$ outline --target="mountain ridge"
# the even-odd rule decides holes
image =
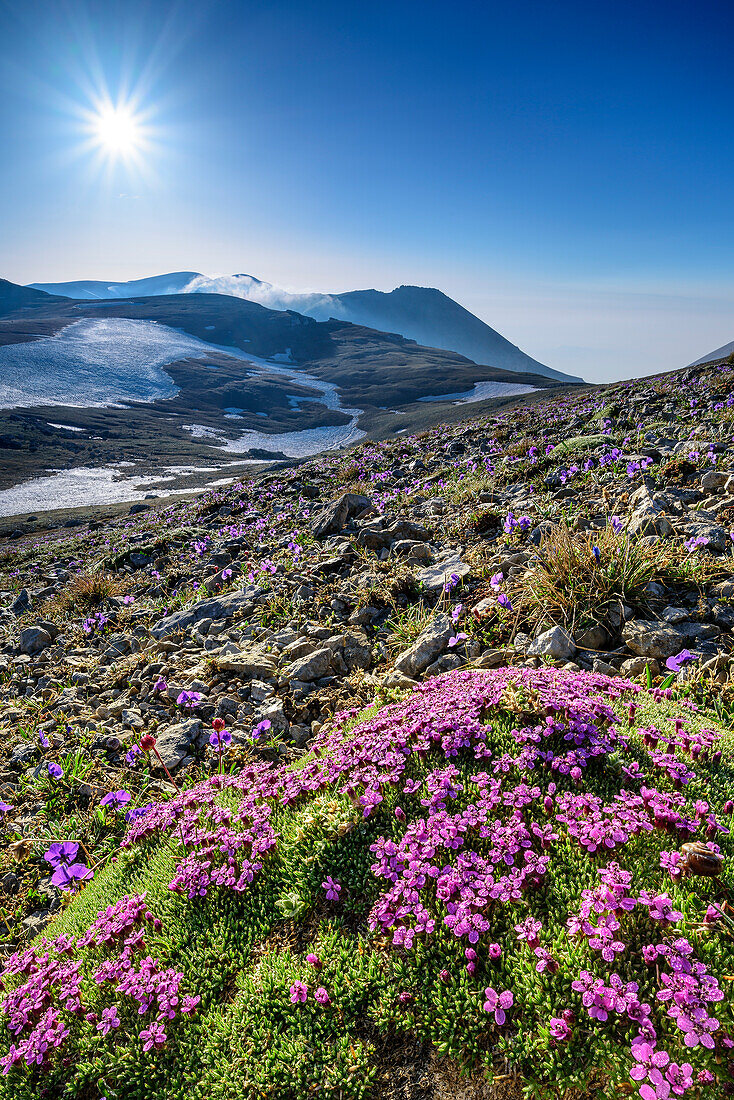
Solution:
[[[338,319],[382,331],[394,332],[421,345],[457,352],[474,362],[516,372],[531,372],[561,382],[582,382],[582,378],[557,371],[534,359],[482,320],[437,288],[403,284],[386,293],[375,289],[339,292],[289,292],[245,273],[213,278],[194,272],[183,271],[124,282],[88,281],[28,284],[34,289],[84,300],[178,293],[223,293],[282,310],[289,308],[319,321]]]
[[[329,450],[365,433],[374,437],[419,430],[443,417],[453,421],[487,400],[495,407],[558,384],[543,376],[478,365],[455,351],[423,347],[397,333],[387,333],[339,319],[318,321],[291,310],[273,310],[255,301],[222,294],[183,294],[87,301],[45,296],[41,292],[19,288],[22,300],[35,303],[0,317],[0,446],[6,448],[0,472],[0,489],[52,470],[127,465],[125,477],[155,469],[205,463],[219,469],[227,460],[226,450],[242,456],[242,461],[289,457]]]
[[[689,364],[690,367],[699,366],[724,358],[731,354],[734,354],[734,341],[731,342],[717,349]]]
[[[59,301],[63,300],[62,296],[53,295],[35,288],[22,286],[0,278],[0,316],[5,316],[20,310],[31,308],[41,307],[52,304],[54,300]]]

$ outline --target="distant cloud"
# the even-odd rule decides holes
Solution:
[[[337,298],[322,292],[289,290],[257,279],[247,274],[212,277],[201,275],[191,280],[182,290],[186,293],[219,293],[242,298],[275,310],[292,310],[309,316],[320,321],[327,320],[332,317],[345,318],[345,312]]]

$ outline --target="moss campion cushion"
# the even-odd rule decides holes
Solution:
[[[548,669],[457,671],[420,685],[401,702],[365,714],[341,714],[296,767],[255,762],[235,776],[218,776],[135,815],[116,860],[79,892],[45,938],[7,960],[2,976],[6,1042],[0,1097],[139,1098],[374,1097],[390,1095],[385,1073],[393,1049],[407,1043],[417,1059],[444,1058],[522,1083],[529,1094],[560,1097],[574,1089],[629,1090],[647,1100],[673,1096],[720,1097],[732,1091],[734,927],[729,908],[733,770],[730,734],[688,705],[616,678]]]

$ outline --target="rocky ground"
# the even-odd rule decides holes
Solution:
[[[724,717],[734,705],[731,671],[734,619],[734,368],[721,364],[554,399],[414,437],[373,443],[235,484],[159,510],[139,504],[114,521],[2,542],[0,787],[7,843],[0,858],[0,941],[10,945],[38,933],[66,898],[51,882],[42,851],[73,833],[92,867],[104,865],[124,829],[123,813],[102,801],[122,789],[128,811],[220,770],[235,771],[249,758],[296,758],[337,710],[396,698],[420,680],[457,668],[548,665],[636,678],[649,685],[677,686]],[[213,748],[209,739],[215,717],[224,720],[232,741]],[[156,738],[155,754],[137,751],[145,735]]]

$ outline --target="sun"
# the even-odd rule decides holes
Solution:
[[[143,141],[143,130],[140,120],[129,106],[108,104],[100,107],[92,122],[94,136],[99,145],[109,156],[123,158],[131,156],[138,152]]]

